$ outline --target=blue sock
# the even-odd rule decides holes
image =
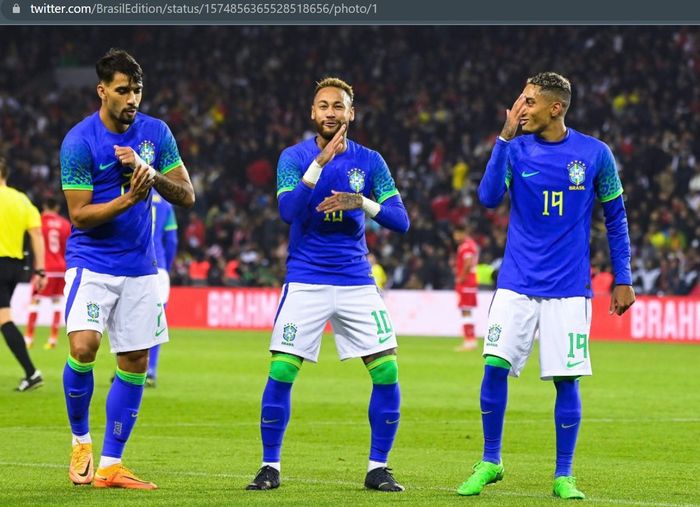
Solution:
[[[261,423],[260,427],[263,446],[263,461],[270,463],[280,462],[281,448],[285,431],[291,415],[291,390],[294,383],[277,381],[269,377],[262,398]]]
[[[94,387],[94,381],[93,370],[94,362],[90,363],[81,363],[69,356],[68,360],[64,368],[63,377],[63,382],[67,411],[72,433],[78,436],[86,435],[89,431],[89,409]]]
[[[369,404],[368,413],[371,431],[371,447],[369,460],[382,463],[386,463],[398,430],[400,414],[400,389],[398,382],[391,384],[374,384]]]
[[[482,422],[484,438],[484,445],[483,460],[497,464],[501,464],[501,450],[505,411],[507,402],[508,384],[508,369],[500,366],[493,366],[486,364],[484,376],[481,387],[480,404],[482,415]]]
[[[162,346],[159,344],[150,348],[149,353],[147,376],[150,378],[156,378],[160,347]]]
[[[146,374],[128,373],[118,369],[107,397],[106,409],[107,417],[102,455],[108,457],[121,458],[126,443],[136,422],[143,394]]]
[[[554,414],[556,429],[556,464],[555,477],[572,475],[572,465],[582,414],[578,380],[563,380],[554,382],[557,392]]]

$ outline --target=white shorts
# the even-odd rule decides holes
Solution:
[[[540,343],[540,377],[545,380],[560,376],[584,376],[592,374],[589,344],[589,339],[591,320],[591,299],[583,297],[555,298],[531,297],[505,289],[498,289],[494,295],[489,311],[487,335],[484,340],[484,355],[496,356],[506,360],[511,364],[510,375],[518,377],[523,369],[532,349],[536,333],[539,329]]]
[[[362,357],[397,347],[396,336],[385,305],[375,285],[351,286],[337,286],[296,283],[289,283],[284,285],[274,325],[270,346],[270,350],[292,354],[313,362],[317,361],[320,350],[322,333],[329,320],[335,336],[336,348],[341,360],[358,357]]]
[[[164,310],[158,292],[158,275],[150,275],[134,277],[118,276],[96,273],[84,268],[72,268],[66,271],[64,295],[66,299],[66,309],[65,316],[67,333],[83,330],[93,330],[103,334],[105,327],[108,331],[112,353],[117,353],[148,349],[153,346],[168,341],[168,333]]]
[[[158,268],[158,290],[160,299],[163,304],[167,304],[169,299],[170,285],[170,280],[168,271],[162,268]]]

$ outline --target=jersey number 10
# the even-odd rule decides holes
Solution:
[[[553,212],[558,206],[559,213],[559,217],[563,215],[563,191],[554,192],[556,191],[547,191],[543,191],[544,199],[544,203],[543,216],[550,216],[550,206]]]

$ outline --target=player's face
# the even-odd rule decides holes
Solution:
[[[348,124],[354,120],[354,112],[349,95],[343,89],[332,87],[328,87],[320,89],[315,97],[311,110],[311,119],[315,122],[317,131],[321,137],[327,140],[331,140],[343,124]]]
[[[101,81],[98,85],[98,93],[109,114],[115,121],[125,125],[129,125],[134,122],[142,97],[142,82],[135,82],[128,76],[116,71],[113,81],[108,84]]]
[[[526,108],[520,120],[520,122],[523,133],[540,133],[546,129],[554,119],[552,115],[553,109],[553,102],[550,97],[546,94],[541,93],[541,87],[533,84],[527,84],[523,92],[526,99]]]

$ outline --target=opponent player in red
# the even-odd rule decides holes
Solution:
[[[458,298],[458,307],[461,311],[462,316],[463,344],[456,350],[474,350],[477,345],[475,334],[473,310],[477,307],[477,286],[476,267],[478,263],[479,249],[471,234],[470,226],[468,223],[457,228],[453,233],[453,238],[458,247],[454,262],[455,274],[455,288]]]
[[[70,222],[59,214],[60,205],[55,197],[49,197],[44,200],[41,217],[42,225],[42,231],[45,247],[45,255],[47,282],[46,286],[42,291],[33,293],[29,311],[28,322],[26,330],[25,339],[28,348],[32,348],[37,317],[37,313],[41,298],[50,298],[53,309],[53,315],[49,339],[45,345],[44,349],[52,349],[56,347],[61,318],[61,307],[63,291],[65,284],[64,277],[66,268],[65,253],[66,242],[71,230]]]

